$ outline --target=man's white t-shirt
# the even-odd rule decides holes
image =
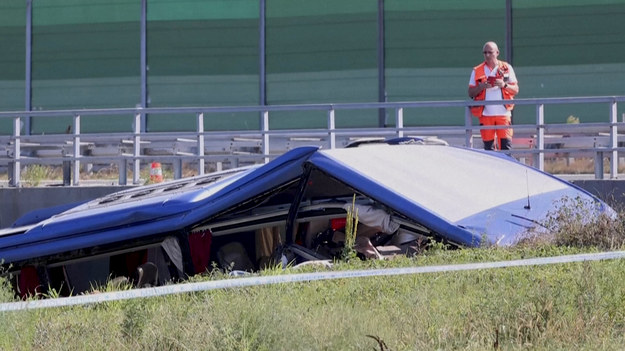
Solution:
[[[510,116],[511,112],[506,109],[504,105],[485,105],[484,107],[483,116]],[[487,88],[485,98],[486,101],[503,100],[501,89],[496,86],[491,88]],[[517,83],[516,75],[512,66],[508,64],[508,84],[513,83]],[[484,67],[485,74],[487,77],[492,76],[496,76],[496,70],[491,71],[487,64]],[[475,70],[472,70],[469,85],[472,86],[476,86],[477,84],[475,80]]]

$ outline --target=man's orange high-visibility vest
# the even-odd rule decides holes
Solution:
[[[484,67],[486,65],[486,61],[475,67],[474,68],[476,85],[487,80]],[[497,79],[501,78],[505,79],[508,75],[508,64],[503,61],[498,61],[498,71],[496,75]],[[471,106],[471,112],[474,116],[481,117],[485,106],[481,105],[479,106]],[[502,93],[503,100],[512,100],[514,96],[512,93],[505,89],[501,89]],[[481,101],[485,100],[486,93],[486,89],[483,89],[478,95],[473,98],[474,101]],[[512,110],[515,104],[506,104],[505,106],[507,110]]]

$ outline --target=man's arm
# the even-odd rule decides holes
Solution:
[[[514,95],[518,94],[519,90],[519,87],[517,83],[512,83],[510,84],[503,84],[505,85],[501,88],[505,90],[513,95]]]
[[[514,96],[514,95],[518,94],[519,90],[519,87],[515,72],[511,65],[510,67],[509,65],[509,79],[507,85],[505,82],[501,87],[501,89],[505,89],[506,91]]]
[[[477,95],[485,89],[489,87],[489,84],[486,82],[481,82],[474,86],[469,86],[468,90],[468,94],[471,99],[475,98]]]
[[[494,85],[502,89],[507,89],[505,90],[513,95],[518,94],[519,88],[517,83],[506,83],[501,79],[496,79]],[[483,90],[492,86],[486,82],[482,82],[475,86],[469,86],[468,93],[470,98],[474,98],[476,96]]]

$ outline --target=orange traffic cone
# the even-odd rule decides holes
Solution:
[[[150,175],[150,181],[153,183],[159,183],[163,181],[163,179],[161,165],[159,162],[152,162],[151,166]]]

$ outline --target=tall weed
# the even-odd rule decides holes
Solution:
[[[352,204],[347,211],[345,231],[345,241],[343,249],[341,254],[341,258],[346,261],[352,260],[357,258],[357,253],[355,249],[355,245],[357,233],[358,219],[358,210],[355,206],[356,195],[354,193]]]
[[[59,179],[56,171],[51,167],[37,164],[33,164],[26,167],[24,172],[21,174],[22,182],[27,186],[40,186],[41,182],[46,180]]]
[[[625,243],[625,214],[616,215],[609,212],[601,212],[596,204],[585,201],[579,198],[565,198],[561,199],[556,210],[550,212],[542,230],[530,233],[519,242],[520,246],[540,247],[545,245],[566,246],[581,248],[593,247],[602,250],[616,250],[622,248]]]

